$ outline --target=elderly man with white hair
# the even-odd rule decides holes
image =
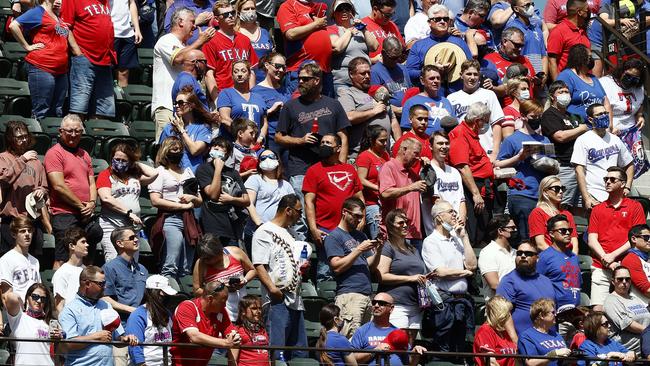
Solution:
[[[465,336],[468,331],[473,333],[474,323],[473,316],[474,312],[473,305],[467,296],[468,285],[467,278],[473,276],[477,266],[477,260],[462,221],[458,220],[457,213],[448,201],[438,200],[431,211],[435,227],[434,232],[423,241],[422,256],[428,271],[432,272],[435,278],[434,282],[443,301],[448,306],[435,308],[432,312],[435,320],[436,328],[434,335],[439,350],[447,352],[463,352],[465,347]],[[454,314],[468,314],[462,319],[457,319]]]

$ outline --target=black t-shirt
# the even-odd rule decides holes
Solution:
[[[578,127],[580,121],[580,117],[568,113],[563,114],[555,107],[551,106],[542,114],[541,121],[542,132],[544,136],[548,137],[551,142],[553,142],[557,159],[562,166],[571,166],[570,162],[574,146],[575,140],[562,143],[553,138],[553,134],[558,131],[570,130]]]
[[[242,208],[234,206],[230,204],[222,204],[211,200],[204,192],[204,188],[211,184],[215,170],[214,166],[212,162],[207,162],[200,165],[197,169],[195,174],[199,184],[203,200],[201,215],[201,222],[205,233],[211,233],[221,237],[228,237],[234,239],[238,239],[242,231],[245,218]],[[246,192],[244,183],[237,171],[230,167],[224,166],[221,175],[221,192],[226,193],[234,197],[240,197]]]
[[[281,111],[278,125],[276,130],[284,135],[294,137],[302,137],[311,131],[314,119],[318,119],[319,130],[318,134],[322,136],[328,134],[334,134],[349,127],[350,123],[344,110],[340,103],[336,100],[322,95],[319,99],[313,102],[308,102],[300,98],[293,99],[286,103]],[[288,177],[303,175],[307,172],[308,167],[319,161],[317,150],[317,145],[304,145],[300,146],[289,148],[288,166],[286,168]]]

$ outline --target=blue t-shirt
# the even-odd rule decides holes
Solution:
[[[627,353],[629,350],[620,343],[612,339],[608,338],[603,345],[598,344],[588,339],[584,340],[584,342],[580,345],[579,349],[585,352],[586,357],[599,357],[606,358],[607,353],[612,352],[616,352]],[[624,364],[621,362],[608,362],[609,366],[621,366]],[[586,361],[580,360],[578,362],[578,366],[584,366],[587,364]]]
[[[429,135],[441,129],[440,122],[443,117],[448,116],[456,117],[452,106],[447,98],[439,96],[435,98],[431,98],[427,96],[417,95],[408,99],[404,105],[400,121],[400,127],[404,129],[411,129],[411,123],[409,117],[409,111],[412,106],[420,104],[426,107],[429,113],[429,118],[427,128],[425,133]]]
[[[587,34],[591,45],[591,49],[594,50],[602,51],[602,44],[603,40],[602,29],[602,25],[598,20],[592,19],[589,24],[589,26],[587,30]],[[607,0],[602,0],[601,4]]]
[[[533,302],[541,298],[547,298],[555,300],[555,293],[552,282],[546,276],[536,273],[531,276],[522,277],[517,270],[513,270],[502,278],[495,292],[508,300],[513,304],[513,313],[512,315],[517,334],[521,335],[524,331],[532,326],[532,322],[530,318],[530,308]]]
[[[251,41],[251,45],[257,56],[259,61],[260,60],[273,51],[274,45],[269,33],[267,29],[260,27],[260,33],[259,38],[255,41]],[[265,78],[265,72],[261,69],[259,67],[255,67],[254,69],[256,77],[256,83],[262,82]]]
[[[542,72],[542,57],[547,56],[547,52],[542,29],[542,19],[536,15],[530,18],[529,26],[527,25],[518,17],[513,14],[509,19],[504,28],[514,27],[520,30],[524,33],[524,46],[521,53],[529,59],[536,72]]]
[[[376,348],[384,339],[389,333],[399,328],[392,326],[384,328],[378,328],[372,320],[357,329],[352,337],[351,342],[353,348],[364,350]],[[407,365],[409,364],[407,356],[403,354],[399,356],[393,353],[390,357],[390,366],[396,366]],[[375,366],[376,364],[373,357],[367,366]]]
[[[596,103],[603,103],[606,94],[602,86],[596,77],[591,74],[592,86],[581,79],[570,69],[564,69],[558,76],[557,80],[563,80],[567,85],[572,98],[571,102],[567,108],[567,112],[570,114],[580,115],[585,121],[587,119],[586,110],[589,105]]]
[[[291,92],[286,89],[284,85],[277,89],[275,89],[259,85],[257,85],[251,89],[251,93],[261,97],[264,101],[265,108],[268,110],[273,106],[273,104],[279,101],[285,103],[291,99]],[[276,131],[280,113],[280,109],[271,114],[267,114],[267,118],[269,126],[268,132],[268,136],[274,136]]]
[[[518,352],[523,355],[540,356],[548,354],[550,351],[565,348],[567,348],[566,344],[563,338],[553,330],[551,330],[547,333],[543,333],[532,327],[527,329],[527,330],[520,334],[518,344]],[[547,364],[549,366],[557,366],[558,362],[556,361],[552,361]],[[515,320],[515,325],[517,324]]]
[[[194,141],[202,141],[209,145],[212,138],[212,131],[206,124],[200,123],[192,123],[185,127],[189,137]],[[191,168],[192,172],[194,173],[200,164],[204,162],[205,155],[192,156],[186,148],[183,151],[183,156],[181,162],[181,168]],[[158,144],[161,144],[168,136],[176,136],[182,138],[172,128],[171,122],[164,127],[159,139]]]
[[[538,255],[539,256],[536,268],[539,273],[544,275],[550,279],[553,284],[558,308],[564,305],[571,304],[576,306],[580,305],[581,274],[577,255],[575,255],[570,249],[563,253],[550,246]]]
[[[502,0],[497,2],[493,4],[485,21],[489,23],[489,19],[492,17],[494,12],[498,10],[505,10],[511,8],[510,3]],[[496,40],[501,40],[501,34],[506,27],[501,27],[499,28],[495,27],[490,24],[490,27],[492,31],[492,38]]]
[[[535,169],[532,165],[532,157],[526,159],[518,162],[514,167],[517,171],[515,178],[523,180],[525,188],[521,190],[512,187],[508,191],[508,195],[519,196],[523,196],[537,200],[538,197],[539,183],[547,174]],[[551,143],[547,137],[536,133],[530,136],[518,130],[506,138],[502,143],[497,160],[505,160],[517,155],[522,148],[525,141],[534,141],[544,143]]]
[[[251,92],[248,101],[234,88],[226,88],[219,93],[217,103],[217,109],[225,107],[230,107],[231,109],[230,116],[233,121],[238,118],[244,118],[255,122],[260,130],[262,126],[262,121],[267,109],[265,100],[260,95]],[[225,136],[232,136],[223,125],[221,126],[220,133]]]
[[[178,75],[173,85],[172,90],[172,100],[175,101],[178,94],[181,89],[188,85],[192,86],[194,93],[199,99],[203,105],[206,110],[210,110],[209,107],[207,98],[201,87],[201,86],[194,76],[188,72],[182,71]]]
[[[335,331],[327,331],[327,339],[325,343],[325,348],[336,349],[349,349],[353,348],[349,340],[339,333]],[[350,354],[349,352],[327,352],[334,366],[345,366],[346,364],[344,358]]]
[[[407,73],[405,67],[398,63],[394,68],[388,69],[383,63],[379,62],[371,66],[371,85],[384,85],[392,94],[390,101],[391,105],[396,106],[402,106],[402,100],[404,97],[404,92],[409,88],[413,86]]]
[[[370,271],[368,265],[367,258],[372,254],[369,252],[364,252],[357,257],[351,267],[346,271],[335,276],[337,283],[337,295],[348,293],[357,293],[369,296],[372,292]],[[351,253],[360,243],[367,239],[365,234],[356,230],[349,232],[337,227],[326,237],[324,242],[325,250],[328,261],[333,257],[344,257]]]
[[[413,45],[406,61],[406,68],[413,84],[419,84],[419,79],[421,70],[424,65],[425,57],[430,48],[439,43],[444,42],[449,42],[458,45],[464,52],[468,60],[472,58],[471,52],[464,40],[456,36],[450,35],[443,37],[434,37],[433,35],[429,35],[429,37],[416,41]]]

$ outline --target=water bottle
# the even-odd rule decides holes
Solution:
[[[278,357],[278,361],[286,362],[285,355],[284,357],[284,352],[282,351],[280,351]]]
[[[144,230],[140,230],[138,233],[138,237],[140,238],[148,241],[148,236],[146,234]]]
[[[306,243],[303,247],[303,248],[300,255],[300,265],[302,266],[307,262],[309,261],[309,258],[307,245]]]

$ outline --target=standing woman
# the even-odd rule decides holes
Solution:
[[[359,19],[355,20],[354,17],[357,13],[352,2],[348,0],[339,0],[334,2],[331,15],[335,24],[328,27],[327,30],[329,32],[333,50],[332,61],[332,70],[335,90],[343,86],[351,86],[351,81],[348,72],[348,65],[351,60],[357,57],[363,57],[370,61],[369,53],[376,51],[379,47],[379,43],[373,33],[369,31],[365,25]]]
[[[54,320],[52,295],[47,287],[39,283],[34,283],[27,290],[25,299],[24,310],[20,308],[22,302],[18,293],[12,292],[5,294],[5,303],[8,315],[8,322],[11,329],[10,337],[23,338],[62,339],[62,332],[58,329],[49,331],[49,321]],[[39,343],[31,342],[16,342],[15,365],[26,365],[55,366],[50,353],[50,342]]]
[[[251,67],[249,62],[245,60],[233,61],[232,68],[232,78],[234,83],[234,87],[221,90],[218,96],[217,107],[221,120],[221,127],[220,132],[222,136],[226,137],[231,141],[235,141],[230,131],[232,122],[238,118],[242,118],[252,120],[257,124],[259,132],[257,139],[256,144],[261,144],[265,139],[268,132],[268,122],[266,117],[267,109],[264,99],[255,93],[251,93],[250,80]]]
[[[506,84],[506,94],[510,97],[511,103],[503,108],[504,118],[503,122],[501,123],[502,129],[502,135],[504,139],[511,135],[522,127],[520,108],[520,103],[521,101],[530,99],[530,87],[527,77],[519,76],[508,80]]]
[[[15,241],[10,229],[11,220],[19,216],[27,216],[28,214],[25,204],[26,196],[33,192],[34,199],[43,203],[47,200],[48,186],[46,173],[43,165],[39,160],[36,151],[29,150],[34,144],[34,138],[23,121],[9,121],[6,125],[4,136],[6,150],[0,154],[0,255],[4,254],[14,247]],[[43,232],[51,233],[52,229],[47,206],[43,205],[39,212],[40,218],[33,217],[34,231],[33,239],[28,252],[34,255],[40,255],[42,251]]]
[[[320,323],[322,327],[320,331],[320,336],[316,345],[317,348],[344,349],[351,349],[353,348],[350,342],[346,337],[339,333],[343,326],[343,320],[340,316],[340,308],[336,305],[331,303],[326,305],[320,310],[319,317]],[[320,352],[319,358],[322,365],[331,366],[356,366],[357,364],[354,355],[348,352],[333,352]]]
[[[239,17],[235,26],[235,31],[242,33],[250,39],[252,47],[259,61],[273,52],[275,48],[271,37],[267,29],[261,27],[257,21],[256,3],[252,0],[238,0],[235,4],[235,10]],[[256,84],[264,80],[265,76],[264,70],[258,67],[254,69],[256,77]]]
[[[102,245],[106,263],[117,256],[116,250],[110,239],[111,234],[117,227],[133,226],[142,227],[139,199],[142,185],[147,186],[157,178],[158,174],[157,170],[140,162],[141,155],[139,148],[126,143],[119,143],[113,147],[110,156],[111,166],[99,174],[96,182],[98,194],[101,202],[101,213],[99,219],[99,223],[103,231]]]
[[[158,209],[158,216],[150,236],[152,240],[154,253],[161,249],[164,243],[163,257],[160,275],[177,279],[192,274],[192,266],[194,255],[194,246],[198,237],[198,225],[193,214],[193,209],[202,206],[202,196],[194,192],[189,193],[184,192],[184,183],[196,178],[189,167],[181,168],[181,160],[183,156],[183,146],[178,137],[171,136],[163,141],[156,157],[158,176],[149,186],[150,197],[152,205]]]
[[[9,27],[14,38],[27,52],[25,58],[28,75],[28,82],[32,104],[32,116],[40,121],[47,116],[63,117],[63,105],[68,89],[68,40],[72,46],[76,48],[76,43],[66,24],[62,23],[58,17],[61,7],[62,0],[41,0],[40,5],[31,9],[12,21]]]
[[[269,346],[269,339],[267,331],[264,328],[264,322],[262,316],[262,302],[260,297],[255,295],[245,295],[238,304],[239,309],[237,319],[233,325],[225,332],[229,333],[230,329],[234,329],[241,337],[241,346],[257,346],[261,348],[257,349],[232,349],[228,356],[232,356],[234,364],[240,366],[269,366],[269,357],[268,350],[263,347]]]
[[[547,221],[552,217],[561,214],[566,216],[572,229],[571,238],[572,252],[578,255],[578,234],[573,215],[561,205],[566,188],[562,183],[558,176],[552,175],[542,179],[539,185],[539,191],[537,204],[528,217],[529,237],[537,248],[538,253],[548,248],[552,242],[547,229]]]
[[[369,238],[374,240],[378,236],[381,222],[381,209],[379,199],[379,186],[378,175],[382,165],[390,159],[389,155],[385,148],[389,138],[388,132],[384,127],[377,125],[373,125],[367,127],[364,137],[361,142],[360,148],[361,152],[358,156],[356,162],[358,174],[363,187],[363,196],[365,200],[366,210],[366,227],[368,230]]]
[[[599,79],[611,104],[613,115],[613,123],[611,132],[619,136],[633,156],[634,172],[634,178],[638,178],[650,168],[643,146],[641,131],[646,121],[643,115],[643,104],[645,92],[642,79],[644,74],[645,66],[641,60],[635,59],[629,59],[621,65],[610,75],[605,76]]]

